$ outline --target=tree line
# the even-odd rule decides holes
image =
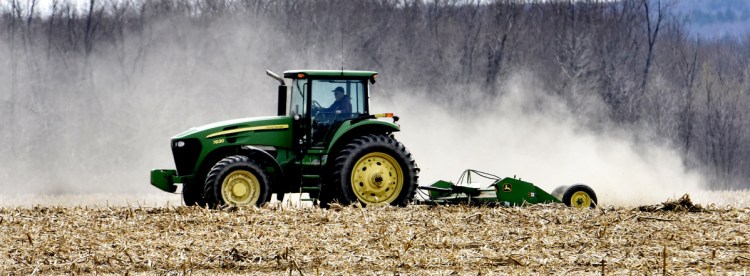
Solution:
[[[532,72],[539,86],[575,111],[577,118],[595,128],[609,125],[642,133],[638,137],[678,148],[688,167],[701,170],[709,176],[712,188],[746,188],[750,170],[750,125],[750,37],[707,39],[691,36],[680,19],[671,13],[673,3],[665,0],[585,1],[501,0],[369,0],[363,1],[329,0],[294,1],[288,0],[90,0],[81,5],[65,0],[53,0],[45,7],[37,0],[0,0],[0,77],[2,88],[3,156],[13,156],[15,161],[4,166],[8,175],[15,171],[27,171],[41,160],[81,160],[83,170],[110,170],[141,158],[134,146],[147,138],[132,133],[173,134],[182,128],[153,123],[172,120],[176,111],[184,121],[206,116],[207,112],[190,112],[185,110],[223,110],[212,98],[232,99],[240,95],[233,91],[265,88],[257,68],[337,68],[370,69],[389,75],[385,90],[419,89],[442,101],[446,108],[470,107],[473,103],[456,98],[456,86],[480,87],[489,98],[503,94],[502,85],[517,72]],[[126,148],[114,156],[101,150],[113,145]],[[259,96],[258,102],[273,102],[273,95]],[[271,107],[263,107],[255,114],[273,114]],[[231,114],[248,116],[247,110],[217,116]],[[67,170],[60,166],[58,173],[63,176]]]

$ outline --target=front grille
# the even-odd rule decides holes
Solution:
[[[176,139],[172,141],[172,146],[173,154],[178,175],[187,175],[192,174],[196,164],[198,158],[201,152],[202,147],[200,143],[197,139],[191,138],[193,139]],[[177,146],[180,141],[185,143],[181,148]]]

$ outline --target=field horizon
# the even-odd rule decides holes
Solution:
[[[0,207],[13,208],[27,208],[36,206],[55,207],[92,207],[96,206],[105,207],[173,207],[184,206],[180,193],[173,194],[156,191],[149,193],[107,193],[53,194],[0,194]],[[720,191],[711,191],[703,190],[690,193],[675,192],[672,196],[666,197],[659,201],[655,201],[651,199],[639,200],[636,195],[624,202],[620,201],[615,203],[607,202],[607,198],[599,197],[600,205],[605,207],[626,208],[657,204],[665,201],[678,199],[687,193],[694,203],[704,206],[743,208],[750,207],[750,190]],[[287,194],[281,205],[287,207],[308,207],[313,206],[308,202],[300,201],[300,194]],[[279,205],[274,195],[270,205]],[[301,198],[308,198],[305,193]]]

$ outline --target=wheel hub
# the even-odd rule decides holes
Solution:
[[[375,186],[377,187],[381,187],[383,184],[383,178],[380,173],[377,173],[372,175],[371,183]]]
[[[401,167],[395,159],[387,154],[379,152],[374,152],[366,155],[361,158],[356,162],[352,172],[351,183],[354,192],[359,200],[368,205],[387,204],[394,201],[399,194],[403,187],[403,174]]]
[[[226,176],[222,184],[222,197],[225,203],[232,205],[247,205],[254,204],[258,201],[260,194],[260,184],[256,176],[251,172],[243,170],[238,170],[232,172]]]
[[[583,191],[576,191],[571,197],[571,206],[581,208],[588,208],[590,207],[592,202],[591,198],[588,193],[587,193]]]
[[[232,190],[233,195],[237,197],[241,197],[247,194],[248,190],[247,185],[244,185],[240,183],[237,183],[233,185]]]

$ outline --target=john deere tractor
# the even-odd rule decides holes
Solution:
[[[370,71],[318,70],[294,70],[284,72],[283,78],[267,70],[268,75],[278,81],[278,116],[230,120],[192,128],[173,137],[171,143],[176,169],[157,169],[151,171],[151,184],[162,190],[173,193],[177,191],[177,184],[182,183],[182,196],[185,204],[215,207],[252,205],[259,206],[269,201],[274,193],[280,201],[288,193],[308,193],[312,201],[318,201],[322,207],[336,201],[344,205],[358,202],[364,205],[406,205],[413,199],[417,185],[418,169],[410,153],[392,134],[400,130],[397,117],[390,113],[370,114],[370,85],[375,83],[377,73]],[[285,78],[291,80],[291,90],[285,83]]]

